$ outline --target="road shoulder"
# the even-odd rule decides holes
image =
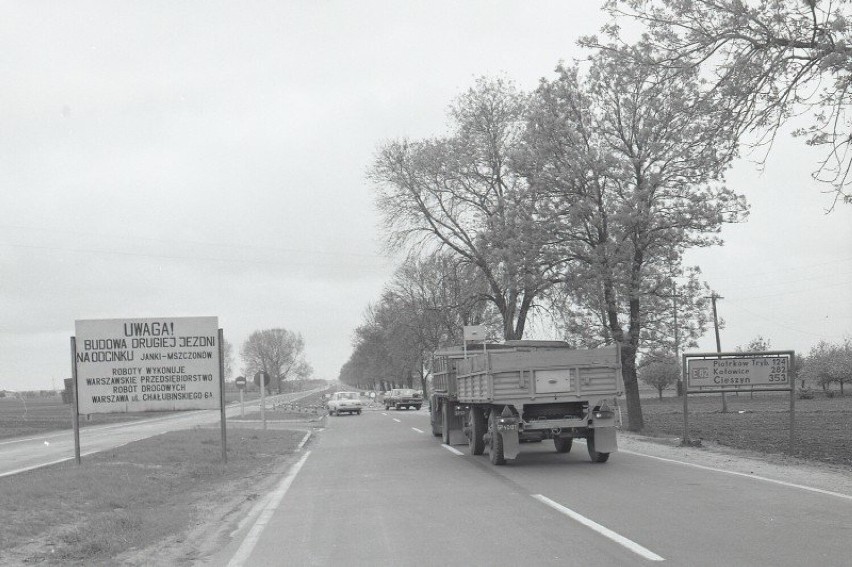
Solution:
[[[804,486],[818,490],[841,494],[852,498],[852,471],[847,467],[825,463],[819,463],[776,454],[765,454],[731,448],[704,441],[701,447],[685,447],[679,445],[679,439],[671,438],[652,438],[628,432],[618,432],[619,451],[630,452],[657,458],[682,462],[686,464],[716,469],[747,476],[770,479],[778,482]]]

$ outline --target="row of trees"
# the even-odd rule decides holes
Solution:
[[[821,341],[811,349],[800,372],[799,377],[826,390],[836,383],[839,387],[842,396],[844,392],[844,384],[852,384],[852,339],[847,338],[841,343],[829,343],[825,341]]]
[[[428,364],[432,353],[443,345],[460,343],[463,325],[482,324],[494,327],[498,320],[493,304],[486,300],[486,287],[482,277],[469,265],[443,252],[422,258],[411,257],[399,268],[377,303],[368,309],[364,322],[355,332],[353,354],[341,370],[340,380],[359,389],[387,390],[393,387],[412,387],[425,390]]]
[[[380,149],[371,172],[391,249],[405,251],[409,259],[356,334],[354,354],[340,376],[344,380],[409,381],[423,376],[426,354],[458,336],[440,325],[489,322],[504,340],[522,338],[531,314],[538,310],[555,318],[568,341],[583,347],[616,342],[621,346],[630,430],[643,428],[636,370],[640,352],[672,353],[692,345],[706,328],[708,287],[699,280],[699,270],[682,264],[686,249],[722,244],[718,234],[723,224],[742,220],[748,212],[744,199],[726,187],[723,179],[745,133],[760,132],[771,138],[794,110],[812,105],[839,118],[845,105],[845,82],[837,83],[834,92],[821,87],[820,101],[808,100],[801,89],[812,79],[846,76],[845,20],[816,2],[793,3],[764,0],[752,9],[739,0],[693,1],[616,0],[607,4],[617,22],[605,29],[608,43],[591,36],[583,42],[594,50],[584,65],[559,65],[554,79],[542,80],[535,92],[521,92],[509,80],[482,78],[450,107],[449,135],[429,139],[389,141]],[[629,44],[623,40],[617,18],[631,17],[647,27],[639,42]],[[848,137],[838,138],[836,120],[834,134],[818,126],[809,130],[810,143],[842,148]],[[439,304],[429,292],[413,298],[398,287],[458,290],[453,302]],[[847,199],[844,173],[832,180],[838,199]]]
[[[486,300],[498,317],[503,339],[521,339],[533,308],[540,307],[559,314],[566,338],[577,345],[594,346],[615,341],[621,344],[631,429],[643,428],[636,371],[639,347],[672,343],[672,298],[679,298],[683,345],[695,339],[703,329],[707,289],[697,279],[698,271],[681,265],[685,249],[720,243],[715,234],[725,222],[738,222],[747,211],[743,200],[723,185],[723,174],[736,147],[720,113],[696,96],[699,78],[632,64],[632,53],[602,50],[592,58],[589,72],[582,77],[577,67],[558,67],[556,79],[543,82],[534,93],[521,93],[508,80],[484,78],[456,101],[451,110],[451,136],[419,141],[401,140],[388,143],[380,152],[372,173],[392,246],[426,258],[440,252],[477,274],[482,284],[475,296]]]

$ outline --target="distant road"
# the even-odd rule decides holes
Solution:
[[[852,552],[852,498],[844,495],[810,492],[799,488],[629,453],[617,453],[605,464],[591,464],[584,444],[577,442],[569,455],[556,454],[551,442],[524,444],[518,461],[504,467],[491,466],[486,456],[470,457],[466,446],[447,448],[432,436],[426,410],[416,411],[368,411],[359,416],[328,417],[327,428],[314,436],[289,474],[257,507],[224,550],[197,563],[216,566],[355,565],[433,566],[438,565],[576,565],[617,566],[658,564],[693,566],[757,566],[848,565]]]
[[[81,428],[80,439],[82,456],[98,452],[170,431],[189,428],[198,425],[213,423],[220,421],[220,409],[182,412],[167,416],[121,423]],[[23,472],[74,458],[74,444],[73,433],[70,429],[40,435],[0,440],[0,477]],[[266,402],[279,401],[296,401],[317,391],[312,391],[269,396]],[[239,401],[226,407],[226,417],[237,417],[240,412]],[[259,399],[245,403],[247,408],[257,408],[260,403]]]

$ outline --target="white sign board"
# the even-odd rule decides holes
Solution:
[[[789,358],[774,356],[760,357],[744,356],[715,359],[688,359],[687,364],[687,389],[708,388],[715,389],[729,387],[734,389],[767,386],[789,387],[791,383],[788,370]]]
[[[80,414],[201,409],[217,409],[220,402],[218,317],[174,318],[166,317],[143,319],[76,320],[76,351],[75,355],[79,408]]]
[[[463,326],[463,337],[465,341],[482,341],[486,340],[487,336],[487,331],[485,325],[479,325],[475,326]]]

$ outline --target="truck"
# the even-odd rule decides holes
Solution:
[[[399,411],[402,407],[418,410],[422,407],[423,400],[419,393],[412,389],[393,389],[385,395],[384,400],[385,409],[388,410],[392,407]]]
[[[450,445],[468,443],[471,455],[481,455],[487,450],[491,463],[501,465],[518,457],[521,442],[553,441],[556,454],[570,452],[574,438],[585,439],[591,461],[604,463],[617,448],[614,407],[623,391],[620,350],[617,344],[593,349],[574,349],[565,342],[516,340],[497,344],[487,344],[472,350],[462,347],[448,347],[435,352],[433,358],[430,415],[433,435],[442,437],[444,443]]]

